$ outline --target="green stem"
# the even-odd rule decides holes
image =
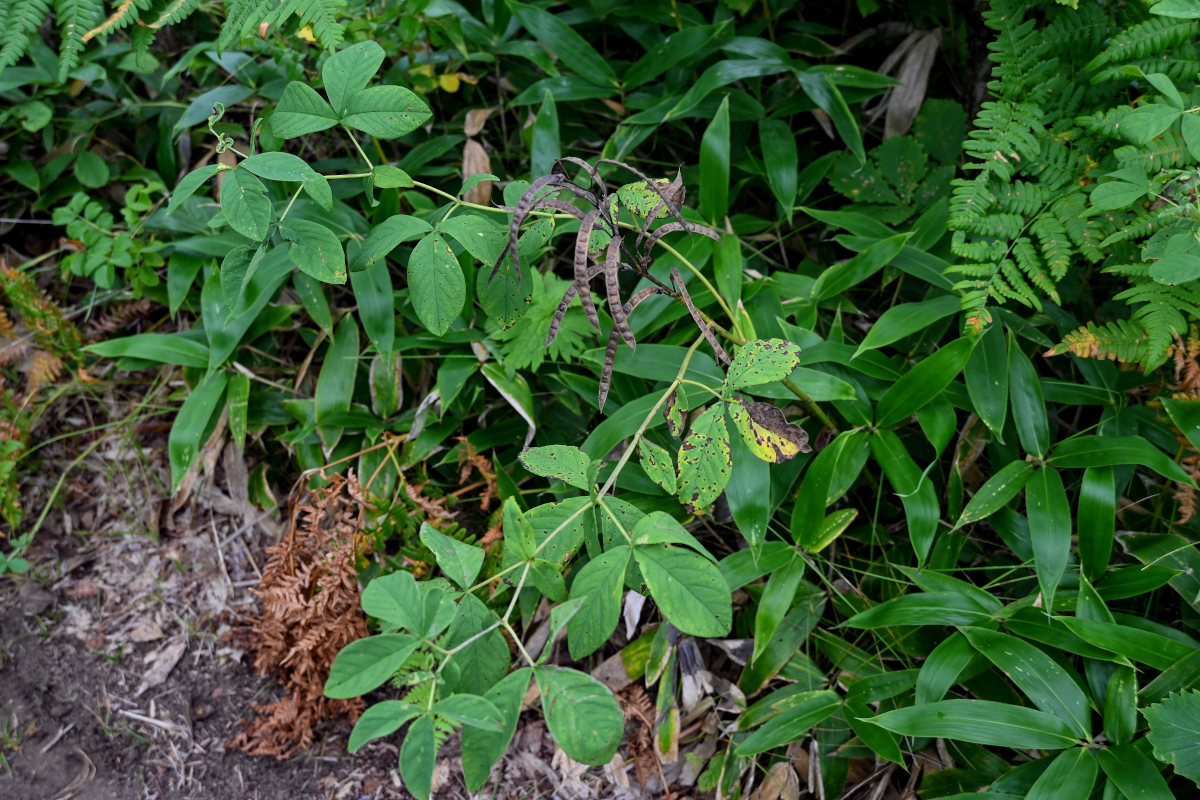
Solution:
[[[287,216],[294,203],[303,189],[303,184],[301,183],[296,189],[284,210],[280,216],[280,222],[282,222]]]
[[[343,126],[344,131],[345,130],[354,146],[370,170],[374,170],[374,166],[357,140],[357,138],[350,129]]]

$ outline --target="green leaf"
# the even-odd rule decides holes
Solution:
[[[975,601],[958,593],[948,592],[925,592],[899,596],[854,615],[844,623],[848,627],[870,629],[897,626],[922,625],[963,625],[982,624],[991,619],[992,615]]]
[[[1088,580],[1096,580],[1103,576],[1110,562],[1115,532],[1116,515],[1116,493],[1114,471],[1109,467],[1090,467],[1085,470],[1080,486],[1078,498],[1078,538],[1080,570]]]
[[[386,700],[373,705],[366,710],[355,725],[349,737],[348,748],[349,753],[353,754],[370,741],[391,734],[422,712],[421,708],[411,703],[395,700]]]
[[[1104,728],[1107,739],[1114,744],[1124,744],[1131,741],[1138,725],[1137,675],[1132,667],[1117,667],[1109,678],[1105,695],[1103,714]]]
[[[459,586],[464,589],[469,588],[478,574],[486,555],[481,548],[462,542],[439,532],[427,523],[423,522],[420,529],[420,540],[433,552],[439,567],[448,576]]]
[[[237,372],[230,377],[227,393],[227,399],[228,421],[231,439],[238,451],[243,451],[247,429],[247,421],[248,401],[250,390],[250,377],[243,373]]]
[[[640,464],[648,477],[661,487],[669,494],[676,494],[676,469],[670,453],[663,448],[642,437],[639,441],[639,450]]]
[[[337,699],[353,698],[365,694],[385,683],[420,645],[420,640],[404,634],[382,634],[357,640],[344,647],[336,656],[324,688],[326,697]]]
[[[434,704],[431,710],[436,714],[446,717],[466,726],[474,727],[499,733],[503,731],[505,726],[505,716],[492,702],[481,696],[463,693],[443,698]]]
[[[751,661],[757,661],[791,608],[805,571],[806,563],[802,557],[794,554],[790,561],[781,568],[772,572],[760,598],[754,621],[754,647],[751,657]]]
[[[1139,185],[1119,180],[1113,180],[1097,184],[1092,190],[1089,198],[1093,209],[1097,211],[1109,211],[1129,208],[1147,194],[1150,190],[1148,182]]]
[[[567,626],[569,652],[572,659],[578,660],[587,657],[606,643],[616,629],[620,617],[622,588],[631,552],[629,547],[623,545],[608,550],[590,561],[578,572],[571,586],[571,598],[586,600],[578,611],[570,620]]]
[[[739,237],[732,233],[724,233],[712,255],[714,276],[718,291],[728,302],[732,306],[736,306],[740,300],[743,275],[745,264]]]
[[[1110,783],[1116,786],[1125,800],[1173,800],[1177,796],[1170,789],[1153,762],[1131,743],[1099,749],[1093,751],[1095,757]]]
[[[411,572],[398,571],[377,577],[370,581],[362,593],[361,602],[364,612],[374,618],[382,620],[391,626],[405,628],[414,633],[422,633],[423,603],[420,590]]]
[[[759,140],[763,157],[763,163],[768,185],[791,224],[798,187],[798,157],[795,133],[787,122],[781,119],[763,118],[759,123]]]
[[[1163,635],[1113,622],[1076,616],[1059,618],[1068,629],[1086,642],[1130,660],[1147,664],[1156,669],[1168,669],[1177,661],[1191,654],[1195,650],[1192,646]]]
[[[799,366],[801,355],[801,347],[781,339],[758,340],[747,343],[738,350],[728,370],[725,381],[726,390],[764,384],[784,380]]]
[[[304,160],[292,154],[281,152],[266,152],[253,155],[240,162],[239,168],[247,170],[260,178],[279,181],[296,182],[323,180],[323,176],[314,171]]]
[[[418,239],[431,231],[431,226],[425,221],[409,215],[398,214],[388,218],[374,227],[350,259],[350,270],[355,271],[366,269],[382,260],[401,243]]]
[[[322,76],[326,94],[333,109],[339,116],[346,113],[346,103],[350,97],[366,87],[384,61],[385,53],[382,47],[374,41],[365,41],[345,48],[328,58],[322,68]]]
[[[597,85],[618,86],[616,75],[607,60],[602,56],[583,38],[557,16],[533,6],[509,0],[508,4],[516,18],[533,36],[565,65],[579,76]]]
[[[1098,771],[1098,765],[1087,748],[1078,747],[1065,750],[1057,756],[1047,769],[1036,779],[1024,800],[1058,800],[1062,798],[1086,798],[1090,796]]]
[[[347,279],[345,254],[337,236],[324,225],[306,220],[289,218],[280,222],[280,231],[284,239],[290,243],[288,254],[290,261],[308,275],[326,283],[345,284]]]
[[[556,742],[568,756],[584,764],[601,765],[608,763],[617,750],[624,733],[624,718],[618,703],[608,688],[591,676],[575,670],[554,666],[539,666],[534,671],[542,697],[542,705],[547,725]]]
[[[505,722],[504,728],[498,733],[472,727],[464,728],[462,732],[462,766],[468,791],[475,792],[482,788],[490,778],[491,768],[506,752],[514,734],[519,717],[522,703],[530,681],[531,671],[528,667],[514,671],[484,694],[502,714]]]
[[[298,82],[290,82],[285,88],[269,120],[272,131],[277,137],[285,139],[297,137],[325,130],[337,124],[339,116],[319,94],[306,83]]]
[[[695,420],[681,447],[678,457],[679,472],[677,485],[680,499],[687,506],[693,509],[703,508],[714,502],[727,485],[732,467],[732,462],[723,403],[715,403]]]
[[[730,145],[730,127],[729,98],[727,94],[702,136],[700,147],[700,192],[699,209],[702,217],[714,225],[724,219],[729,209]]]
[[[945,295],[926,301],[896,305],[884,312],[872,326],[853,355],[857,356],[866,350],[879,348],[926,329],[938,321],[957,312],[960,308],[960,299],[953,295]]]
[[[734,524],[746,540],[755,557],[761,555],[776,501],[763,488],[770,485],[771,471],[769,463],[755,454],[745,440],[747,434],[754,434],[742,426],[750,424],[749,416],[740,423],[734,411],[734,406],[729,406],[729,420],[741,435],[730,437],[731,455],[734,466],[724,493]]]
[[[211,430],[216,416],[222,406],[228,379],[228,373],[220,371],[211,373],[193,389],[179,410],[171,427],[168,439],[168,449],[172,478],[172,491],[177,491],[188,470],[192,465]]]
[[[1126,139],[1135,144],[1146,144],[1163,133],[1179,119],[1182,113],[1180,109],[1165,104],[1151,103],[1134,109],[1120,117],[1120,131]]]
[[[556,161],[561,157],[561,148],[557,108],[553,94],[548,90],[543,90],[542,103],[534,118],[530,140],[530,154],[531,172],[534,177],[550,174]]]
[[[1046,408],[1037,375],[1029,359],[1021,349],[1014,335],[1009,344],[1008,370],[1010,399],[1013,418],[1021,445],[1026,451],[1040,458],[1044,457],[1049,447],[1049,428]]]
[[[999,668],[1034,705],[1068,723],[1081,739],[1090,739],[1090,712],[1084,692],[1059,664],[1039,648],[1021,639],[999,632],[980,628],[964,627],[961,631],[973,647]]]
[[[444,220],[437,226],[439,232],[453,237],[478,261],[482,262],[488,270],[498,261],[508,242],[508,230],[489,218],[476,214],[459,214]]]
[[[227,169],[221,165],[215,164],[201,167],[190,172],[181,179],[171,194],[166,213],[168,215],[172,214],[181,204],[195,193],[205,182],[219,171]]]
[[[786,707],[766,721],[762,726],[740,742],[734,752],[740,757],[761,753],[789,743],[804,740],[811,729],[835,713],[841,705],[838,695],[830,690],[819,690],[798,693],[788,699]]]
[[[1064,721],[1042,711],[990,701],[951,699],[891,711],[869,719],[876,725],[906,736],[944,738],[980,744],[1014,748],[1061,749],[1075,745],[1078,740]]]
[[[414,186],[414,182],[407,172],[391,165],[381,164],[373,167],[373,178],[375,187],[383,189],[390,188],[408,188]]]
[[[1001,442],[1007,414],[1009,391],[1009,380],[1006,347],[1001,324],[992,324],[979,338],[964,369],[964,379],[973,408],[995,437]]]
[[[461,313],[466,300],[466,283],[460,266],[452,251],[440,234],[435,232],[426,236],[416,245],[409,260],[408,277],[412,305],[420,321],[433,335],[442,336]]]
[[[395,339],[395,302],[391,276],[385,261],[379,260],[366,269],[350,272],[349,277],[361,321],[366,332],[379,353],[391,353]]]
[[[399,766],[406,788],[419,800],[429,800],[438,749],[433,720],[430,715],[424,715],[411,725],[405,737],[400,750]]]
[[[359,354],[359,331],[353,314],[345,314],[336,329],[320,371],[314,395],[315,420],[320,424],[332,415],[349,410],[353,394]]]
[[[527,449],[518,456],[520,463],[533,474],[558,480],[585,491],[592,490],[593,482],[589,476],[592,470],[592,460],[577,447],[564,445],[551,445]]]
[[[1059,443],[1047,459],[1048,463],[1065,468],[1102,467],[1125,465],[1140,465],[1153,470],[1169,480],[1187,484],[1192,484],[1191,476],[1171,458],[1145,439],[1133,436],[1077,436]]]
[[[481,600],[471,594],[463,594],[458,600],[456,616],[439,645],[455,653],[447,656],[441,672],[446,692],[459,693],[485,694],[507,674],[511,661],[508,643],[500,632],[496,617]]]
[[[348,98],[344,115],[340,119],[341,124],[379,138],[398,138],[415,130],[427,121],[432,115],[427,105],[418,95],[403,87],[391,85],[381,85],[360,90]]]
[[[953,633],[938,644],[921,665],[915,688],[915,702],[919,705],[941,700],[973,661],[980,658],[961,633]]]
[[[1032,464],[1022,459],[1008,463],[988,479],[967,504],[954,527],[957,529],[990,516],[1004,506],[1018,494],[1032,476],[1034,469]]]
[[[951,342],[904,373],[884,394],[876,407],[876,422],[878,427],[890,427],[903,421],[938,396],[963,369],[971,353],[973,342],[968,338],[964,337]]]
[[[1056,470],[1047,465],[1035,470],[1025,488],[1028,521],[1033,550],[1034,564],[1045,607],[1050,607],[1055,592],[1065,571],[1070,553],[1072,525],[1072,516],[1061,477]]]
[[[709,560],[686,549],[663,544],[634,547],[634,555],[651,595],[667,619],[683,633],[713,638],[729,634],[732,621],[731,594],[718,568]]]
[[[1146,708],[1142,712],[1149,725],[1148,739],[1152,746],[1155,757],[1174,766],[1175,772],[1200,785],[1200,691],[1193,690],[1188,692],[1170,696],[1167,699]]]
[[[815,104],[829,115],[841,139],[862,164],[867,161],[858,124],[838,88],[824,73],[797,71],[796,76],[800,83],[802,89]]]
[[[207,368],[209,360],[209,350],[203,341],[181,333],[171,334],[146,333],[106,340],[82,348],[87,352],[108,358],[120,358],[125,357],[154,362],[199,368]]]
[[[698,540],[672,516],[662,511],[653,511],[637,521],[631,533],[631,541],[634,547],[658,544],[681,544],[693,549],[715,564],[716,560]]]
[[[399,409],[402,397],[402,387],[401,356],[396,353],[380,353],[373,358],[369,369],[368,380],[372,412],[386,420],[396,414]]]
[[[939,502],[932,481],[928,480],[896,434],[889,430],[879,430],[870,440],[871,451],[889,481],[899,496],[903,505],[909,534],[919,565],[924,564],[936,536],[940,514]]]
[[[824,270],[814,283],[811,292],[811,301],[815,304],[835,297],[850,288],[866,280],[893,261],[900,253],[911,234],[906,233],[895,235],[875,241],[849,260]]]
[[[820,537],[820,530],[825,518],[825,509],[845,493],[866,462],[870,445],[865,430],[852,430],[843,432],[822,450],[808,466],[791,518],[791,531],[794,541],[807,551],[812,553]]]
[[[255,241],[262,241],[267,237],[272,216],[272,204],[261,181],[248,171],[236,169],[226,174],[222,183],[220,194],[221,208],[230,226],[239,233]]]
[[[1195,19],[1200,18],[1200,0],[1162,0],[1149,8],[1150,13],[1169,17],[1185,19]]]

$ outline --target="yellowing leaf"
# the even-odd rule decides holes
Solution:
[[[791,459],[801,452],[810,452],[812,448],[808,444],[808,435],[800,426],[787,422],[781,410],[769,403],[735,400],[728,404],[729,418],[755,456],[770,463],[780,463]]]
[[[316,36],[315,38],[312,24],[302,27],[296,34],[297,38],[313,43],[317,41]]]
[[[445,73],[437,77],[439,87],[444,91],[451,93],[455,93],[459,90],[461,83],[459,73]]]

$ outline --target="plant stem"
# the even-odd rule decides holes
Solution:
[[[282,222],[287,216],[294,203],[303,189],[303,182],[296,189],[284,210],[280,216],[280,222]]]
[[[357,140],[357,137],[347,128],[343,127],[344,128],[355,148],[368,166],[368,169],[373,170],[374,166]]]

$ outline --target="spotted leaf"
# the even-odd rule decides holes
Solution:
[[[691,510],[697,510],[708,506],[722,493],[729,481],[732,469],[732,457],[725,420],[724,404],[716,404],[708,409],[696,419],[679,452],[678,494],[682,502]]]
[[[772,463],[781,463],[789,460],[802,452],[811,452],[807,433],[798,425],[788,422],[779,408],[769,403],[746,401],[740,398],[728,404],[728,417],[753,454],[762,460]]]

